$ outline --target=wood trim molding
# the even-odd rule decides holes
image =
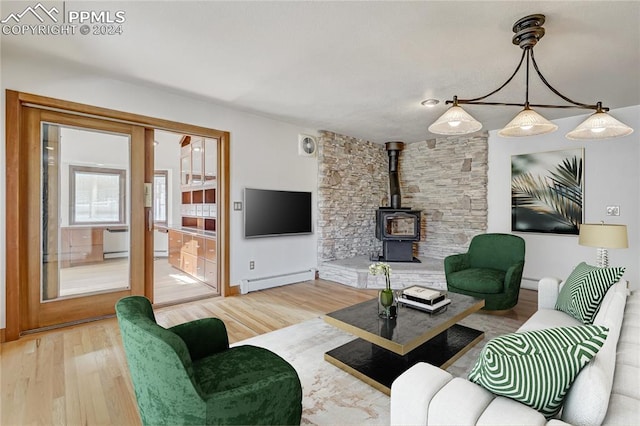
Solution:
[[[228,288],[227,294],[226,292],[224,295],[224,297],[235,296],[240,295],[240,285],[235,285],[237,286],[224,286]]]
[[[146,225],[144,241],[145,247],[145,255],[144,262],[145,266],[144,287],[144,293],[153,303],[154,299],[154,280],[153,276],[154,266],[154,234],[153,217],[150,216],[151,212],[151,207],[144,207]],[[154,183],[154,133],[152,129],[145,128],[144,133],[144,150],[145,160],[144,183]]]
[[[6,267],[5,277],[6,289],[5,305],[6,318],[5,339],[9,341],[18,339],[20,332],[20,311],[21,301],[19,288],[25,273],[22,260],[24,249],[21,229],[25,223],[20,220],[20,211],[24,206],[24,202],[21,198],[21,189],[24,185],[24,167],[20,167],[21,157],[20,153],[21,107],[18,91],[6,90],[6,133],[5,138],[6,168],[5,172],[6,186],[6,202],[5,239]]]
[[[100,107],[31,94],[22,92],[15,92],[19,95],[19,100],[22,105],[27,105],[32,104],[38,107],[51,109],[69,113],[71,112],[103,119],[108,118],[117,121],[149,127],[156,129],[219,138],[223,137],[228,132],[162,119]]]
[[[223,284],[220,287],[222,296],[225,297],[235,294],[230,285],[230,235],[229,217],[230,199],[229,189],[230,177],[229,169],[230,159],[230,136],[229,132],[224,132],[219,139],[218,178],[218,199],[220,215],[217,225],[218,253],[218,282]]]

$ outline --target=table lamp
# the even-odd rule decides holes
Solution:
[[[614,248],[628,248],[628,244],[627,229],[626,225],[608,224],[602,222],[599,224],[580,224],[578,244],[583,246],[598,247],[597,262],[597,267],[608,267],[608,253],[607,249]]]

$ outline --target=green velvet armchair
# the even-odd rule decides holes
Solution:
[[[490,233],[474,236],[466,253],[452,255],[445,258],[444,263],[448,291],[485,299],[485,310],[508,310],[517,304],[525,259],[525,243],[522,238],[511,234]]]
[[[146,425],[201,425],[224,424],[261,425],[274,424],[283,425],[300,424],[302,391],[298,375],[291,365],[277,355],[263,348],[247,345],[230,348],[225,324],[217,318],[205,318],[166,329],[157,324],[149,299],[138,296],[131,296],[119,300],[116,305],[116,312],[129,368],[142,421]]]

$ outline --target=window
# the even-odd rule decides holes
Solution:
[[[96,224],[113,224],[126,225],[125,211],[126,203],[126,191],[125,187],[126,175],[126,170],[78,166],[71,165],[70,170],[70,216],[69,223],[73,225]]]
[[[153,193],[153,201],[154,223],[167,224],[168,184],[168,170],[157,170],[154,172]]]

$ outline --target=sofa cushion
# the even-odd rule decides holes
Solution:
[[[463,290],[474,292],[479,292],[491,294],[498,294],[504,292],[504,288],[505,272],[494,269],[471,268],[452,273],[447,278],[448,286],[454,287]]]
[[[613,384],[610,399],[606,416],[602,423],[604,425],[637,425],[640,418],[640,380],[640,292],[636,289],[627,299],[624,315],[623,323],[618,342],[617,349],[616,364]]]
[[[505,397],[497,396],[486,408],[476,422],[477,426],[514,426],[514,419],[517,419],[518,425],[548,425],[544,416],[538,412],[514,400]]]
[[[476,386],[461,378],[454,378],[434,396],[429,405],[429,410],[426,424],[446,424],[450,425],[463,424],[474,424],[479,417],[495,398],[495,395],[479,386]],[[464,398],[459,397],[464,394]]]
[[[536,330],[559,327],[579,326],[583,324],[578,320],[570,316],[563,312],[552,309],[539,309],[516,331],[521,332]]]
[[[590,325],[584,326],[562,327],[518,333],[518,332],[499,336],[489,341],[482,350],[478,359],[469,374],[469,379],[496,394],[514,399],[539,411],[547,418],[553,417],[560,410],[565,395],[571,384],[580,371],[595,355],[605,342],[608,332],[607,327]]]
[[[397,425],[428,424],[428,408],[433,397],[454,378],[451,374],[435,366],[422,362],[418,362],[393,381],[391,388],[390,413],[391,424]],[[470,387],[475,385],[468,383]]]
[[[582,261],[573,271],[567,279],[561,290],[556,303],[555,308],[568,314],[579,320],[585,324],[592,324],[595,317],[598,312],[601,303],[608,289],[621,278],[624,272],[625,268],[621,267],[605,268],[600,268],[592,266]]]

